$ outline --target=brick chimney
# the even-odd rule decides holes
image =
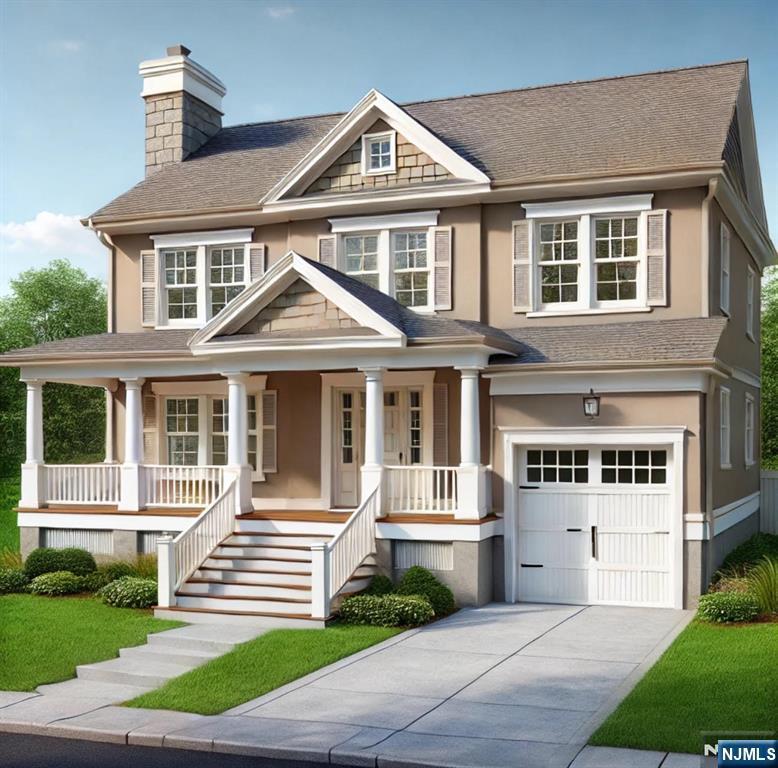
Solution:
[[[191,51],[182,44],[167,48],[167,57],[141,62],[139,72],[143,80],[142,96],[145,102],[145,170],[147,178],[163,167],[184,160],[221,129],[222,99],[226,92],[225,84],[189,57]]]

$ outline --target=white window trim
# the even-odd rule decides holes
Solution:
[[[719,435],[720,469],[732,469],[731,458],[731,390],[727,387],[721,386],[719,394]]]
[[[744,431],[744,461],[746,467],[753,467],[756,463],[756,404],[754,396],[749,393],[745,393]]]
[[[383,175],[396,173],[397,162],[396,157],[397,152],[396,131],[390,130],[383,131],[362,135],[361,170],[362,176]],[[369,148],[371,143],[383,138],[389,138],[390,142],[390,166],[372,170],[369,166]]]
[[[755,269],[748,265],[747,270],[746,321],[746,335],[753,343],[755,340],[755,318],[756,296],[756,290],[757,282]]]
[[[720,226],[720,247],[719,251],[720,265],[720,309],[726,316],[730,317],[731,299],[731,236],[729,228],[723,221]]]
[[[584,215],[604,215],[611,214],[616,215],[647,211],[652,209],[653,194],[636,195],[600,198],[593,198],[582,200],[560,201],[541,203],[527,203],[521,205],[525,210],[527,219],[546,218],[569,218],[580,217]]]

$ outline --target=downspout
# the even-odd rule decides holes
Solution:
[[[701,283],[702,287],[701,298],[701,317],[710,317],[710,294],[711,288],[710,265],[710,201],[715,197],[719,182],[717,177],[709,181],[707,194],[702,203],[701,210]]]

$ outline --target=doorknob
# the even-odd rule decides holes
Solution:
[[[591,555],[593,559],[597,560],[597,526],[593,525],[591,528]]]
[[[399,454],[399,462],[402,466],[403,462],[403,454],[401,451]]]

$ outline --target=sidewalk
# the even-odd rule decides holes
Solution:
[[[428,627],[409,631],[218,716],[210,717],[173,712],[126,709],[95,700],[25,694],[0,694],[0,730],[155,746],[175,747],[356,766],[481,766],[533,768],[698,768],[701,759],[697,756],[585,747],[588,738],[689,621],[689,612],[649,609],[494,604],[480,609],[468,609]]]

